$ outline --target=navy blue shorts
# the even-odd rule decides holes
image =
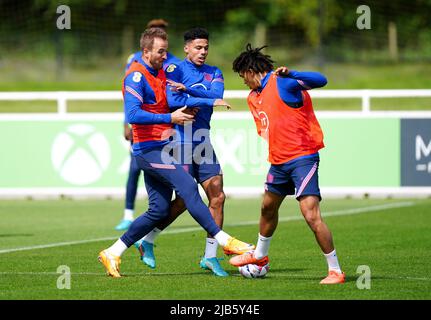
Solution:
[[[310,195],[314,195],[319,197],[321,201],[321,196],[318,181],[318,176],[319,156],[317,152],[316,154],[301,157],[279,165],[271,165],[271,166],[267,175],[267,179],[265,185],[265,190],[283,196],[290,195],[294,195],[298,201],[301,196]]]
[[[223,175],[222,170],[216,155],[213,147],[211,143],[202,143],[200,144],[194,144],[182,145],[182,164],[185,170],[188,171],[191,176],[195,178],[198,183],[201,183],[213,177],[219,175]]]

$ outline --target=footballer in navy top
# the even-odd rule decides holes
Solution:
[[[200,109],[195,116],[195,120],[192,125],[192,133],[194,134],[196,130],[203,129],[197,137],[190,137],[187,133],[187,126],[176,126],[177,133],[180,135],[183,143],[199,143],[203,141],[208,134],[210,127],[210,122],[213,111],[213,106],[216,99],[222,99],[224,92],[224,79],[221,71],[219,68],[205,64],[199,66],[186,59],[177,64],[170,64],[165,71],[167,79],[183,84],[187,89],[180,91],[172,91],[168,85],[167,94],[168,104],[171,109],[176,109],[184,106],[191,107],[196,107]]]

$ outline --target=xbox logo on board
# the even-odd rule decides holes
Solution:
[[[60,175],[62,179],[74,185],[86,185],[98,181],[108,166],[110,161],[111,155],[109,144],[107,140],[103,134],[96,131],[93,126],[85,124],[76,124],[67,127],[66,132],[62,132],[57,135],[54,140],[51,151],[51,157],[52,163],[55,169]]]

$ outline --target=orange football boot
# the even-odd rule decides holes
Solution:
[[[243,242],[233,237],[230,237],[227,243],[223,248],[226,255],[238,254],[242,254],[248,252],[249,252],[255,249],[255,246],[251,244]]]
[[[117,278],[121,277],[119,267],[121,260],[119,256],[115,256],[111,254],[106,250],[104,250],[99,253],[98,259],[100,263],[101,262],[105,268],[108,275]]]
[[[267,255],[261,259],[256,259],[254,256],[253,252],[247,252],[247,253],[239,255],[232,257],[229,261],[230,264],[237,267],[243,266],[249,264],[255,264],[261,266],[263,266],[269,263],[269,259]]]
[[[328,276],[321,281],[320,284],[340,284],[345,282],[345,274],[343,273],[338,273],[337,271],[333,270],[329,270]]]

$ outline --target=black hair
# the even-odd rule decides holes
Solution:
[[[262,53],[261,50],[268,46],[264,46],[259,48],[252,48],[250,42],[246,46],[246,51],[242,52],[233,62],[233,71],[239,73],[245,72],[246,71],[251,70],[256,73],[262,73],[272,71],[274,68],[273,64],[275,63],[270,56]]]
[[[197,27],[198,28],[193,28],[189,30],[184,33],[184,42],[186,43],[192,41],[196,39],[204,39],[209,40],[209,34],[207,30],[203,28]]]

